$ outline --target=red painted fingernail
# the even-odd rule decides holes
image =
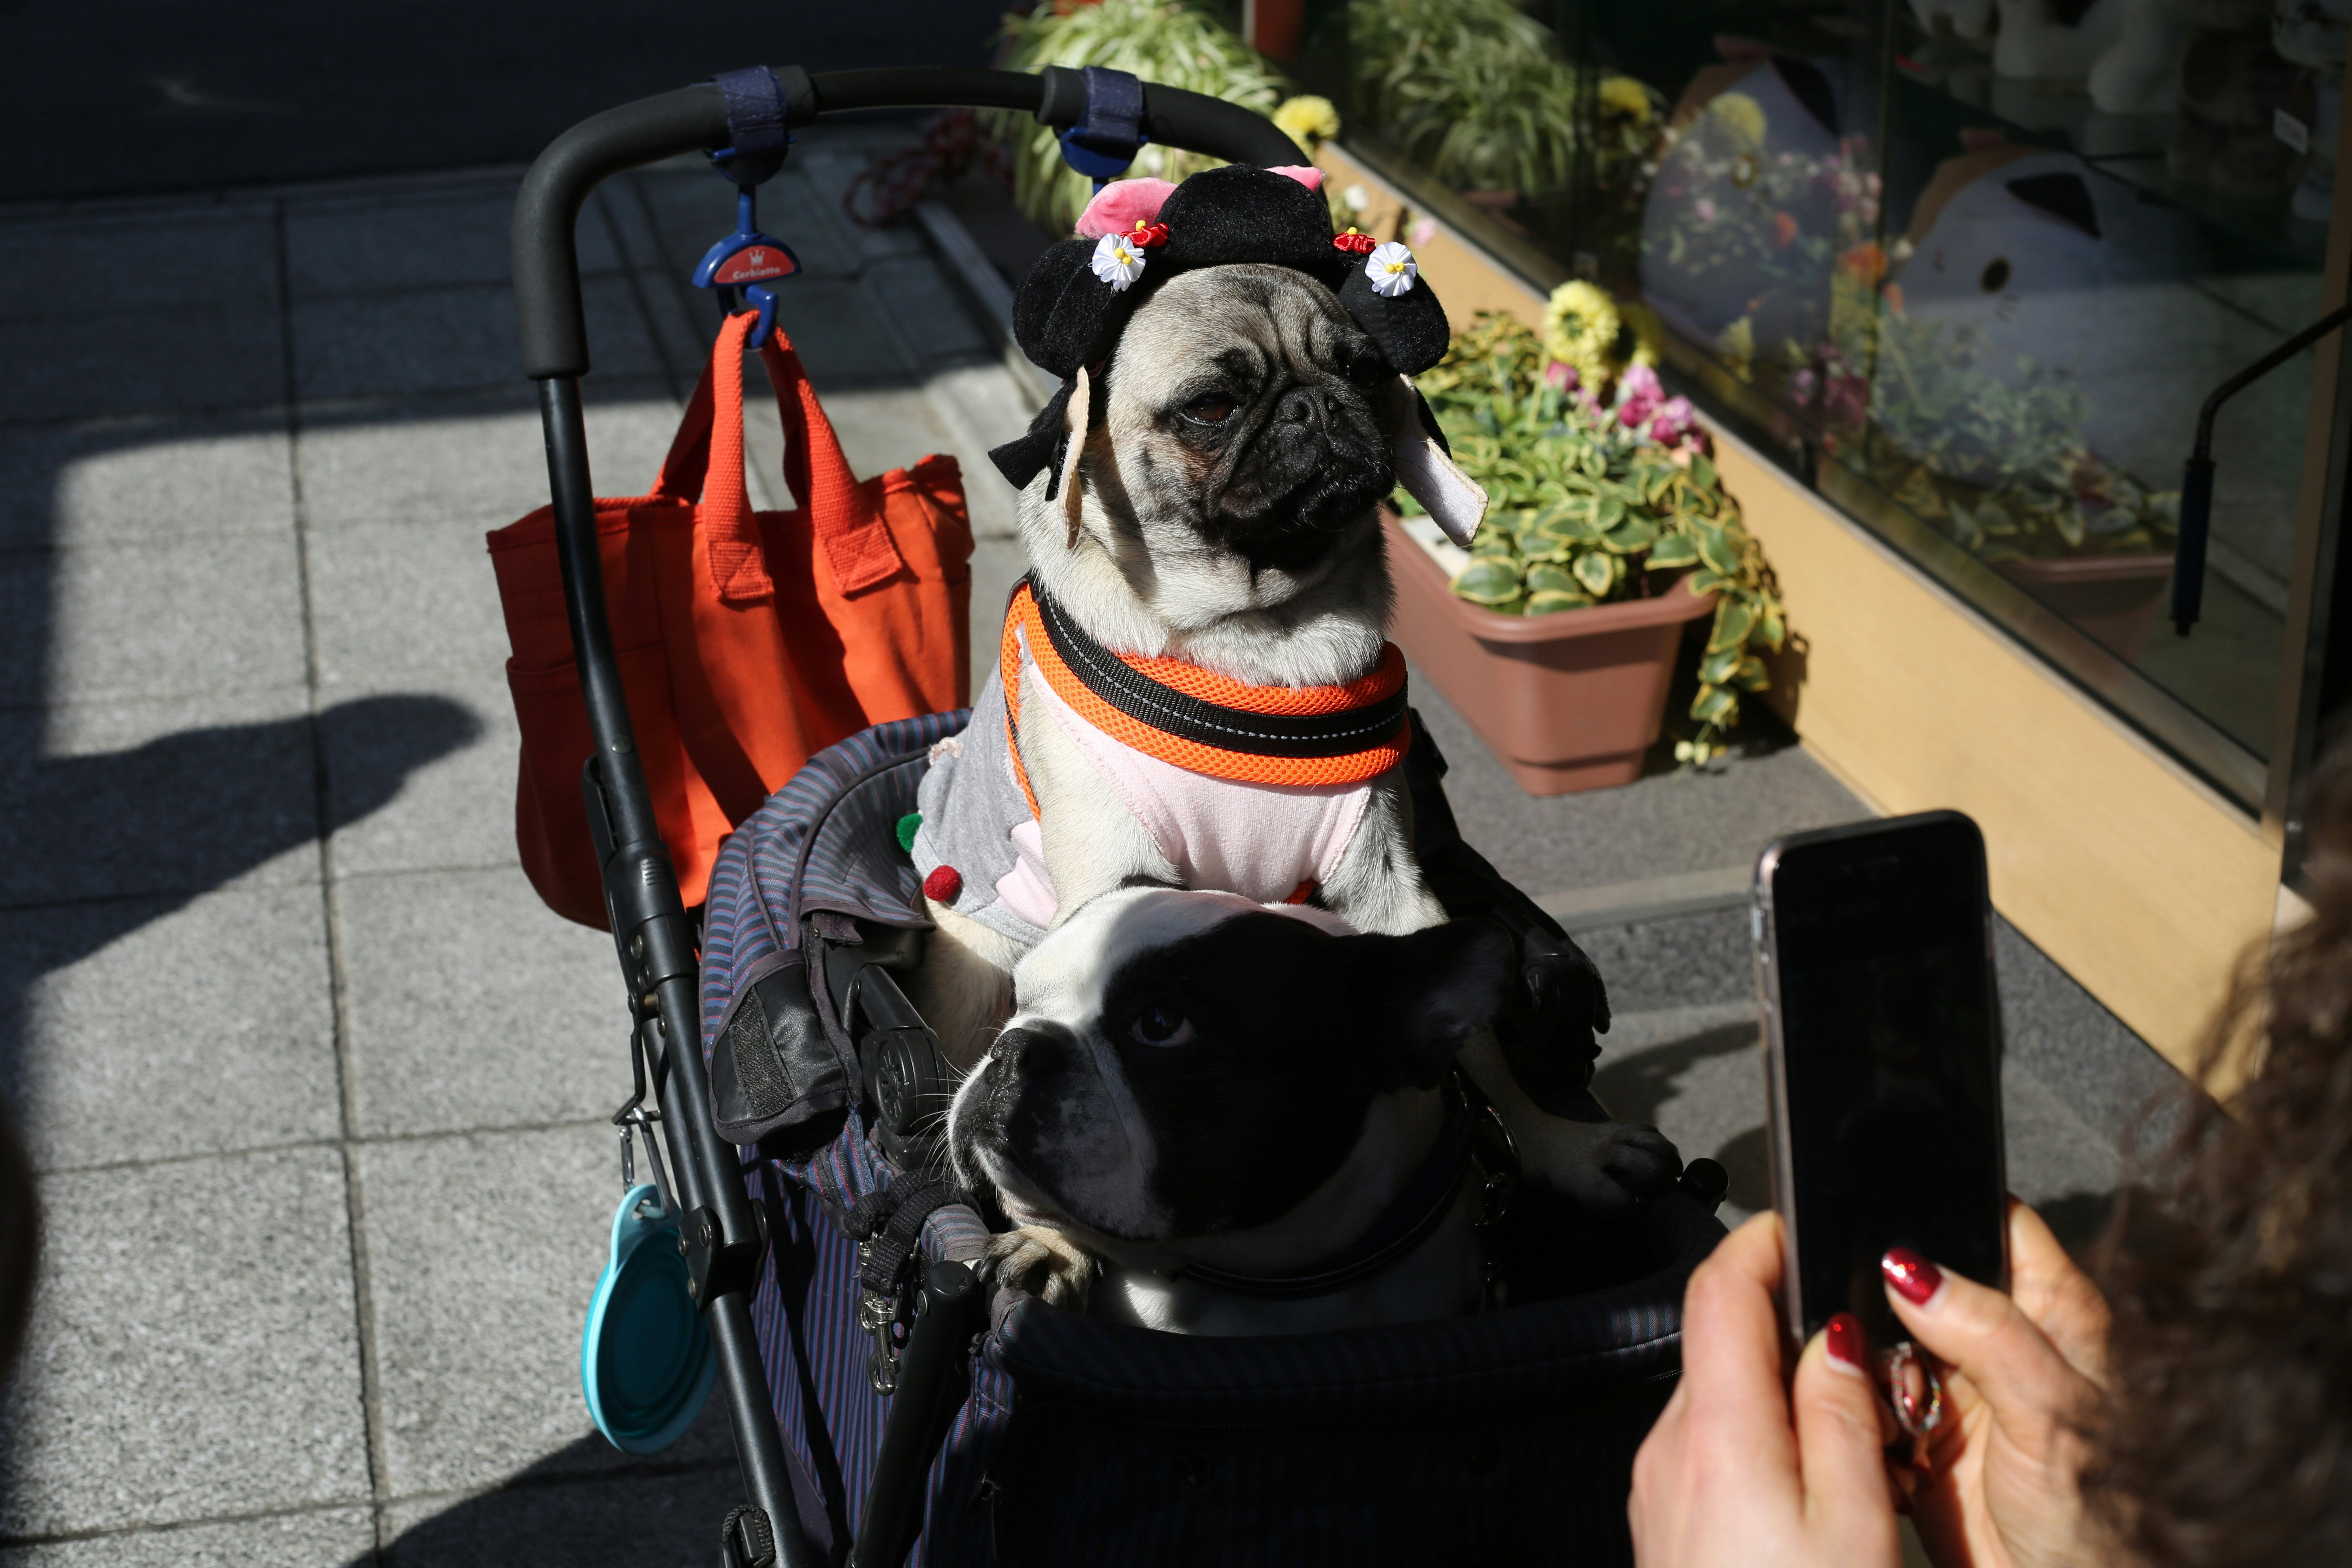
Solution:
[[[1832,1360],[1858,1370],[1865,1364],[1866,1350],[1863,1328],[1857,1317],[1848,1311],[1832,1315],[1825,1326],[1824,1349]]]
[[[1942,1282],[1942,1272],[1935,1264],[1908,1247],[1897,1247],[1889,1249],[1882,1258],[1882,1272],[1887,1283],[1906,1300],[1915,1305],[1924,1305],[1938,1289]]]

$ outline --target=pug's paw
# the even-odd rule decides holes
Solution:
[[[1024,1226],[990,1237],[989,1251],[998,1283],[1041,1297],[1048,1306],[1081,1311],[1099,1267],[1096,1258],[1062,1233],[1044,1226]]]
[[[1650,1125],[1622,1122],[1581,1122],[1547,1116],[1535,1128],[1512,1127],[1527,1175],[1600,1214],[1619,1214],[1673,1187],[1682,1172],[1682,1161],[1674,1144]]]

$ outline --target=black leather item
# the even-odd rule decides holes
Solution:
[[[814,1006],[803,956],[797,951],[783,953],[778,966],[745,988],[714,1043],[709,1075],[714,1125],[722,1138],[744,1147],[817,1122],[831,1132],[831,1114],[850,1103],[856,1089]]]

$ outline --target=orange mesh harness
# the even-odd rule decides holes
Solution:
[[[1399,764],[1410,743],[1403,655],[1389,643],[1375,671],[1346,685],[1293,688],[1248,685],[1172,658],[1115,654],[1096,642],[1024,578],[1011,597],[1001,650],[1002,679],[1008,711],[1017,735],[1023,643],[1051,689],[1090,724],[1126,746],[1190,771],[1232,781],[1278,785],[1334,785],[1363,783]],[[1034,816],[1038,807],[1015,744],[1010,748],[1014,773]]]

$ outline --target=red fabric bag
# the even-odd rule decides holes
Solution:
[[[743,366],[751,313],[726,321],[652,494],[595,502],[604,584],[637,750],[687,906],[701,903],[719,841],[819,750],[874,723],[963,706],[968,700],[971,534],[957,460],[943,455],[858,483],[803,369],[780,328],[761,352],[785,430],[785,476],[800,509],[754,514],[744,477]],[[564,609],[551,507],[488,535],[513,652],[507,668],[522,738],[516,827],[523,867],[544,902],[567,918],[602,929],[608,923],[579,781],[593,745]]]

